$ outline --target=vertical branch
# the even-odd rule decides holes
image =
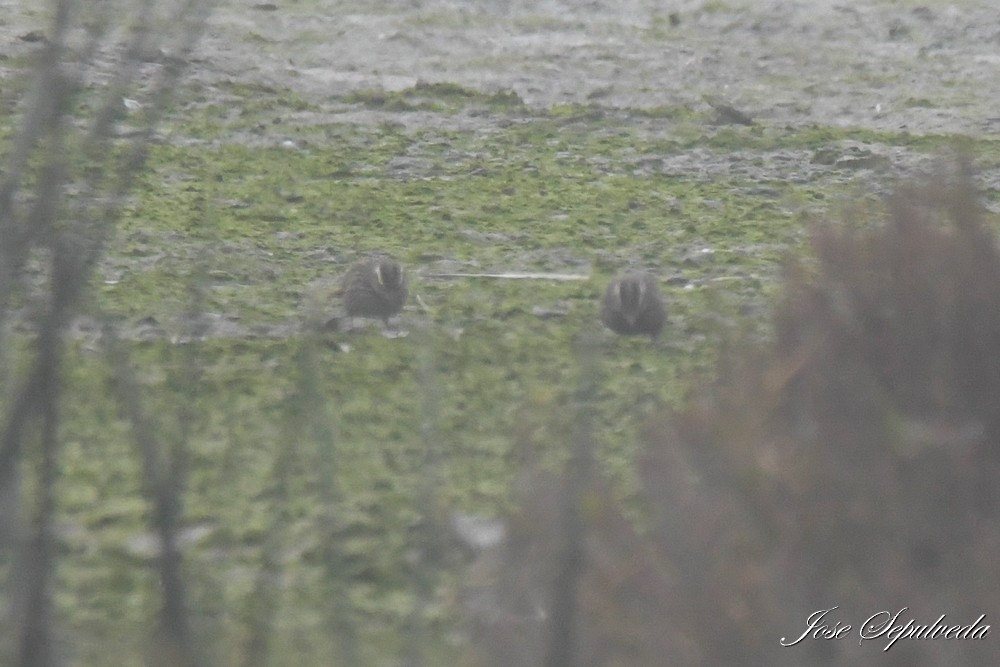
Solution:
[[[35,342],[36,357],[21,392],[13,403],[16,412],[8,412],[0,446],[0,494],[13,481],[28,419],[37,417],[41,424],[40,463],[38,474],[36,508],[31,538],[18,558],[23,566],[25,586],[17,648],[19,664],[25,667],[46,667],[54,663],[51,612],[51,584],[53,556],[52,529],[55,506],[55,484],[58,474],[59,425],[58,420],[59,372],[63,348],[62,335],[78,291],[75,273],[77,266],[72,248],[53,233],[59,209],[59,192],[66,176],[63,149],[64,126],[60,111],[65,104],[68,91],[59,69],[70,4],[65,0],[58,5],[53,28],[54,38],[47,49],[37,77],[36,100],[40,110],[38,123],[27,122],[12,158],[12,172],[0,189],[0,208],[4,213],[0,234],[12,244],[0,253],[0,312],[6,313],[14,277],[25,258],[10,256],[10,252],[25,252],[40,237],[51,234],[50,303]],[[18,228],[12,206],[14,192],[25,175],[28,159],[36,146],[47,139],[50,154],[39,175],[38,196],[28,229]]]
[[[300,398],[317,456],[317,485],[323,511],[319,519],[320,534],[324,536],[321,546],[327,579],[330,590],[329,621],[333,635],[338,642],[339,664],[352,665],[361,664],[356,630],[352,621],[350,600],[344,582],[345,565],[342,551],[337,542],[337,537],[343,533],[338,511],[341,504],[341,492],[337,481],[338,465],[336,454],[337,438],[327,410],[327,402],[321,392],[321,384],[316,372],[316,339],[308,336],[300,347],[298,362]]]
[[[282,436],[288,447],[276,456],[271,471],[271,492],[267,495],[272,499],[274,511],[261,551],[260,570],[249,598],[249,616],[246,641],[242,649],[242,667],[262,667],[268,663],[274,621],[278,611],[284,573],[281,562],[281,549],[286,542],[287,528],[292,518],[289,511],[289,501],[292,467],[298,460],[301,453],[300,444],[307,421],[312,421],[313,404],[318,401],[313,374],[313,362],[304,345],[297,360],[299,375],[297,385],[286,399],[285,423],[287,430]]]
[[[0,435],[0,497],[15,499],[5,513],[17,514],[16,497],[12,492],[28,429],[34,420],[41,424],[36,508],[32,534],[19,555],[24,607],[11,612],[18,621],[17,654],[20,665],[38,667],[53,664],[50,595],[54,555],[51,535],[58,470],[60,370],[63,352],[62,334],[73,316],[92,271],[117,223],[124,194],[129,190],[144,161],[152,127],[161,117],[169,94],[183,68],[180,57],[166,65],[149,93],[154,102],[145,119],[148,125],[119,159],[114,154],[112,124],[123,91],[135,81],[139,54],[156,38],[149,19],[155,0],[140,0],[139,20],[128,46],[125,61],[115,71],[79,153],[88,167],[82,174],[70,174],[70,101],[80,88],[79,80],[66,75],[67,36],[77,20],[78,1],[58,0],[47,46],[42,53],[29,99],[0,178],[0,338],[14,290],[29,257],[36,249],[47,250],[51,259],[48,305],[37,326],[33,360],[7,406]],[[163,629],[175,656],[167,659],[172,664],[194,665],[181,585],[180,556],[176,546],[176,525],[180,510],[179,491],[185,471],[184,441],[172,450],[170,468],[166,473],[159,464],[155,438],[133,391],[124,394],[123,407],[134,427],[143,456],[148,492],[154,505],[154,520],[163,545],[160,574],[164,583]],[[202,30],[208,3],[189,0],[175,18],[182,27],[180,56],[186,56]],[[27,214],[19,210],[17,194],[33,173],[38,179]],[[83,196],[65,209],[65,185],[76,177]],[[99,30],[93,30],[81,64],[86,67],[98,46]],[[128,361],[121,357],[118,368],[120,384],[135,385],[126,371]]]
[[[50,581],[53,570],[52,526],[55,502],[55,483],[58,476],[58,417],[59,369],[62,346],[59,329],[52,327],[42,332],[39,345],[39,384],[38,409],[42,424],[41,441],[41,459],[38,482],[36,515],[27,554],[21,558],[25,569],[26,591],[19,645],[19,664],[23,667],[45,667],[54,664],[50,595]]]
[[[41,56],[28,99],[27,112],[22,114],[18,131],[14,134],[13,147],[5,156],[5,162],[0,181],[0,317],[4,317],[13,280],[24,257],[23,251],[30,245],[29,240],[37,232],[17,215],[14,198],[28,174],[29,162],[37,147],[59,122],[59,111],[64,107],[63,88],[59,83],[60,76],[59,65],[65,49],[65,35],[69,23],[72,0],[60,0],[57,5],[49,41]]]
[[[59,71],[59,62],[65,48],[61,41],[69,18],[70,0],[61,0],[52,39],[37,78],[34,101],[9,157],[6,178],[0,182],[0,337],[2,333],[14,277],[19,273],[32,246],[53,236],[57,211],[54,205],[67,179],[61,138],[62,112],[73,89]],[[96,197],[111,168],[113,179],[93,211],[89,206],[79,206],[72,212],[77,226],[75,242],[71,243],[78,258],[75,274],[68,277],[64,287],[68,290],[65,310],[56,314],[63,322],[68,322],[94,265],[103,252],[120,214],[122,201],[143,168],[152,131],[161,118],[173,89],[184,68],[185,58],[200,37],[209,8],[207,0],[189,0],[178,10],[175,20],[183,29],[178,55],[166,64],[152,88],[143,131],[113,167],[95,169],[86,180],[86,190]],[[30,370],[7,413],[0,439],[0,493],[10,483],[25,424],[37,404],[41,370],[37,365]],[[148,24],[135,28],[128,52],[132,56],[118,72],[93,123],[83,154],[96,160],[109,147],[112,110],[120,101],[120,93],[135,77],[134,54],[149,48],[152,31]],[[52,137],[49,155],[30,218],[21,224],[13,205],[14,195],[24,178],[29,159],[45,136]],[[152,0],[144,0],[143,13],[151,6]]]
[[[274,622],[280,603],[280,593],[284,576],[281,561],[281,548],[285,543],[286,529],[291,519],[288,509],[290,467],[295,457],[293,452],[284,451],[276,456],[271,474],[272,491],[269,495],[276,510],[266,534],[261,555],[260,570],[249,598],[250,616],[247,632],[248,637],[243,649],[243,667],[261,667],[267,665]],[[296,433],[289,433],[289,444],[299,441]]]
[[[598,355],[596,345],[587,336],[580,346],[579,354],[583,368],[577,403],[577,428],[574,437],[573,449],[562,491],[560,514],[563,539],[551,600],[551,617],[544,665],[548,667],[562,667],[575,664],[576,628],[578,624],[577,591],[585,566],[584,548],[586,525],[582,510],[586,496],[590,492],[595,448],[591,407],[599,387]]]
[[[61,111],[66,106],[70,88],[60,71],[60,59],[65,47],[62,41],[69,8],[64,0],[59,6],[53,31],[55,36],[45,52],[38,72],[30,110],[16,139],[13,153],[9,156],[6,177],[0,185],[0,345],[15,277],[20,273],[32,247],[46,240],[53,245],[57,242],[55,227],[59,212],[62,190],[66,177],[64,137],[65,128]],[[57,343],[45,336],[57,338],[63,326],[69,320],[76,290],[80,288],[72,271],[70,247],[52,247],[52,301],[40,328],[36,359],[7,411],[0,441],[0,493],[11,481],[19,454],[25,426],[45,399],[49,357]],[[26,175],[29,159],[40,144],[46,148],[47,155],[40,171],[34,204],[28,217],[21,220],[13,206],[14,195]]]
[[[419,538],[418,551],[420,556],[414,564],[415,603],[408,618],[409,646],[408,666],[419,667],[424,664],[423,649],[427,635],[425,612],[428,602],[433,597],[434,581],[432,569],[439,559],[438,555],[444,543],[442,526],[444,522],[440,510],[440,498],[437,490],[441,488],[441,444],[438,426],[440,413],[439,402],[439,384],[436,376],[433,340],[428,330],[423,329],[419,347],[419,383],[423,390],[423,403],[421,413],[421,437],[423,441],[422,483],[418,491],[418,505],[423,517]]]
[[[163,594],[157,645],[160,663],[169,667],[194,667],[201,664],[195,649],[188,616],[182,566],[182,556],[177,543],[177,531],[182,509],[181,495],[186,472],[186,442],[180,436],[166,456],[156,436],[156,431],[141,402],[139,388],[126,353],[109,328],[105,333],[107,352],[114,371],[114,389],[124,419],[130,423],[141,459],[145,492],[153,509],[152,516],[153,528],[160,541],[159,572]]]
[[[45,666],[53,663],[50,610],[50,582],[53,562],[52,527],[55,504],[55,482],[58,476],[58,398],[62,388],[59,379],[63,350],[63,332],[81,288],[77,279],[80,271],[79,258],[72,243],[62,237],[55,240],[52,253],[50,289],[51,303],[36,341],[37,357],[29,382],[28,405],[41,421],[41,459],[38,479],[37,504],[32,536],[22,560],[27,571],[26,578],[25,606],[19,646],[20,663],[26,667]],[[8,451],[17,453],[23,434],[17,432]],[[10,479],[12,471],[6,471],[5,478]],[[57,172],[47,176],[57,179]]]

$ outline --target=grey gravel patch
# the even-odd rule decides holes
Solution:
[[[566,302],[560,302],[550,306],[543,306],[537,305],[532,307],[531,314],[540,319],[546,320],[551,319],[558,319],[564,317],[570,313],[570,305]]]
[[[245,2],[222,0],[210,20],[210,27],[191,59],[190,79],[222,94],[233,80],[292,90],[346,122],[382,124],[387,118],[414,128],[466,123],[471,127],[496,122],[469,114],[443,120],[433,112],[394,113],[357,109],[341,100],[357,90],[405,91],[421,81],[453,83],[485,93],[512,90],[533,108],[569,103],[598,105],[609,110],[684,106],[703,110],[705,98],[718,99],[763,125],[800,127],[812,124],[896,132],[981,135],[996,131],[1000,67],[997,51],[1000,4],[978,0],[921,6],[884,0],[734,0],[724,3],[684,0],[664,4],[658,0],[427,0],[417,3],[356,3],[330,0],[308,3],[276,3],[276,11],[248,11]],[[38,30],[37,17],[27,4],[14,4],[0,29],[11,59],[37,52],[41,43],[16,39]],[[111,53],[98,56],[113,63]]]
[[[421,81],[446,81],[486,92],[512,89],[530,105],[542,108],[561,103],[598,104],[612,109],[704,104],[703,97],[724,98],[727,105],[773,124],[815,124],[894,131],[977,134],[986,131],[996,103],[985,91],[1000,91],[1000,59],[996,54],[996,27],[1000,22],[1000,6],[990,2],[962,2],[917,12],[908,4],[874,0],[845,3],[839,0],[739,1],[709,5],[699,0],[680,0],[666,5],[654,0],[541,1],[429,0],[419,3],[311,3],[306,6],[283,5],[279,22],[271,12],[246,12],[242,4],[229,0],[215,13],[207,39],[199,48],[200,79],[209,82],[233,78],[286,86],[321,102],[360,89],[403,90]],[[261,49],[247,34],[266,39],[269,48]],[[420,117],[399,114],[406,122],[422,123]]]

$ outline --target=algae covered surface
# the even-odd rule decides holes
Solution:
[[[500,514],[509,505],[511,483],[525,457],[558,467],[567,455],[578,399],[581,356],[597,356],[601,388],[591,400],[602,467],[625,502],[631,498],[638,433],[645,416],[675,406],[711,368],[720,344],[737,336],[767,337],[768,298],[779,286],[783,257],[804,247],[809,220],[877,201],[897,179],[918,173],[958,146],[975,160],[987,208],[996,208],[1000,11],[988,2],[507,2],[221,2],[174,100],[111,247],[99,266],[87,309],[72,327],[60,498],[61,579],[56,603],[78,665],[135,661],[158,603],[146,504],[141,493],[138,456],[108,386],[114,380],[97,333],[110,321],[128,351],[162,440],[188,443],[190,466],[185,495],[185,563],[200,634],[213,639],[221,661],[235,661],[258,615],[259,570],[274,567],[273,664],[324,664],[340,650],[332,619],[350,619],[362,641],[364,664],[383,664],[404,646],[415,608],[432,628],[427,650],[444,656],[461,653],[459,580],[442,574],[430,599],[419,600],[415,580],[442,564],[413,556],[432,513]],[[337,315],[336,281],[351,262],[376,249],[394,254],[409,272],[411,299],[392,325],[323,326]],[[597,323],[597,300],[610,276],[629,266],[659,275],[669,311],[663,342],[615,337]],[[34,43],[16,38],[46,26],[47,12],[7,1],[3,99],[5,136],[14,121]]]

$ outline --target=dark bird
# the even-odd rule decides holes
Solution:
[[[344,276],[342,284],[342,294],[347,317],[381,318],[388,325],[388,319],[401,311],[408,294],[408,285],[403,269],[397,261],[386,255],[377,255],[359,261],[352,265]]]
[[[632,270],[627,270],[611,281],[604,294],[601,304],[600,319],[610,330],[622,335],[649,335],[654,340],[658,339],[666,320],[666,311],[656,278],[647,272]]]

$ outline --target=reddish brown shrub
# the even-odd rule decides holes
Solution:
[[[606,493],[594,490],[580,526],[581,561],[576,586],[575,665],[908,665],[1000,665],[1000,641],[994,633],[981,640],[900,640],[885,652],[886,637],[858,644],[861,625],[873,614],[907,608],[898,618],[931,625],[944,613],[948,624],[992,623],[1000,612],[1000,501],[996,491],[1000,477],[1000,253],[979,212],[969,179],[939,176],[922,186],[901,189],[888,205],[888,220],[879,225],[822,224],[813,233],[814,256],[789,265],[784,292],[776,307],[773,343],[736,345],[724,353],[716,382],[694,397],[682,411],[650,422],[640,472],[651,524],[642,537],[618,514]],[[514,661],[497,640],[499,630],[480,624],[479,645],[493,648],[488,664],[539,665],[543,663],[553,583],[562,567],[560,544],[569,540],[555,501],[541,492],[563,482],[537,485],[490,566],[504,595],[532,599],[531,633],[507,629],[521,653]],[[826,618],[853,626],[840,640],[807,639],[789,648],[778,643],[802,635],[809,614],[837,606]],[[494,596],[494,612],[506,604]]]

